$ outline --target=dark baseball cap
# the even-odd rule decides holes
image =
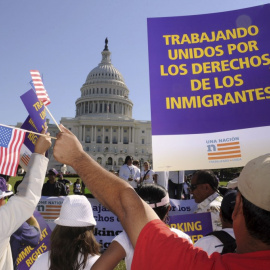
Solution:
[[[54,168],[53,168],[49,170],[48,173],[49,174],[54,175],[58,175],[58,171]]]
[[[224,196],[221,205],[221,209],[227,219],[231,220],[232,214],[234,210],[236,199],[237,191],[235,190],[230,190],[232,191],[228,191]]]

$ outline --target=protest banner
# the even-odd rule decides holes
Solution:
[[[113,238],[123,231],[123,229],[117,217],[111,212],[104,207],[95,199],[89,199],[92,206],[94,216],[97,223],[95,230],[95,236],[97,240],[101,245],[101,249],[107,249]],[[44,219],[52,230],[54,229],[56,225],[54,222],[55,219],[59,217],[60,213],[61,206],[65,197],[61,196],[62,197],[48,197],[42,196],[37,206],[36,210],[40,212]]]
[[[107,249],[113,238],[123,231],[122,225],[120,223],[119,219],[111,212],[104,207],[95,199],[89,198],[93,210],[93,214],[97,223],[95,230],[95,236],[97,240],[101,245],[102,250]],[[65,197],[48,197],[42,196],[38,204],[36,209],[42,216],[52,230],[54,229],[56,225],[54,222],[55,219],[59,217],[60,213],[61,206]],[[196,207],[196,203],[192,200],[171,200],[172,207],[168,216],[181,215],[193,214]]]
[[[270,76],[270,4],[227,12],[190,16],[148,19],[148,40],[150,79],[153,159],[156,170],[191,170],[196,169],[236,167],[244,166],[249,160],[270,151],[270,145],[268,135],[270,131]]]
[[[212,228],[211,214],[209,213],[197,213],[195,214],[171,216],[170,217],[169,226],[172,228],[178,229],[184,232],[190,236],[193,243],[197,242],[196,241],[214,230]]]
[[[45,126],[46,118],[46,111],[44,106],[42,102],[38,100],[35,91],[31,89],[21,96],[21,100],[22,100],[29,114],[29,115],[20,128],[36,132],[41,132]],[[19,163],[24,170],[27,171],[27,166],[31,155],[33,151],[34,153],[35,144],[38,138],[38,135],[32,133],[28,133],[25,138],[25,140],[20,153],[20,163]]]
[[[41,240],[37,246],[33,248],[29,246],[24,247],[24,248],[20,253],[18,256],[17,260],[17,264],[18,270],[28,270],[33,264],[38,257],[40,255],[45,252],[49,250],[49,244],[51,232],[51,230],[48,225],[42,217],[40,213],[36,211],[35,210],[34,215],[38,222],[40,226],[41,234]]]
[[[185,215],[195,213],[193,212],[197,209],[197,205],[194,200],[195,199],[185,200],[170,199],[171,208],[169,212],[169,216],[181,215]]]
[[[45,126],[46,116],[46,112],[44,104],[40,101],[39,101],[35,92],[33,89],[31,89],[21,96],[20,97],[26,108],[36,128],[36,131],[41,132],[42,130]]]

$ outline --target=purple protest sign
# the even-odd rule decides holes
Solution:
[[[30,133],[27,133],[27,135],[25,137],[24,145],[32,152],[34,152],[35,144],[38,138],[38,135]],[[31,117],[29,115],[23,124],[22,124],[21,128],[30,131],[38,132],[42,131],[42,128],[38,130]]]
[[[41,235],[42,240],[39,243],[37,247],[33,248],[29,246],[25,247],[19,255],[17,259],[17,262],[18,270],[29,270],[29,269],[33,264],[39,255],[49,250],[49,246],[50,240],[51,230],[41,215],[38,211],[34,211],[34,215],[40,225]]]
[[[198,214],[191,214],[185,215],[171,216],[169,217],[170,221],[169,220],[169,225],[171,228],[175,228],[181,230],[187,234],[191,237],[193,243],[194,243],[200,238],[213,231],[212,226],[211,218],[211,214],[209,213],[200,213]]]
[[[36,132],[41,132],[45,125],[46,117],[46,112],[43,103],[39,101],[34,90],[31,89],[21,96],[21,98],[26,108],[29,113],[29,115],[21,127],[23,129]],[[27,166],[30,159],[32,152],[34,152],[35,144],[38,138],[38,135],[31,133],[27,133],[24,143],[21,150],[20,157],[20,164],[23,169],[27,171]]]
[[[26,171],[27,171],[28,162],[29,162],[31,154],[34,152],[36,142],[39,136],[35,134],[31,133],[27,133],[25,137],[24,143],[22,146],[20,154],[20,161],[19,163],[22,168]],[[29,115],[23,124],[22,124],[21,128],[30,131],[37,132],[41,132],[42,128],[41,124],[44,124],[42,119],[36,119],[40,122],[36,122],[39,129],[37,128],[32,119]],[[46,155],[47,157],[47,152]]]
[[[232,11],[201,15],[148,19],[148,41],[150,80],[153,158],[156,170],[185,170],[207,168],[239,167],[245,165],[250,159],[270,151],[269,139],[264,135],[269,133],[270,129],[270,70],[270,4],[260,6]]]
[[[36,132],[41,132],[44,126],[46,119],[46,112],[44,104],[40,101],[38,99],[36,94],[34,90],[31,89],[21,96],[21,100],[22,100],[29,114],[32,119],[34,124],[36,127]]]
[[[270,26],[270,4],[262,6],[213,14],[165,18],[154,18],[148,19],[148,38],[150,77],[151,99],[152,131],[153,135],[178,134],[195,134],[265,126],[270,125],[270,120],[268,116],[270,112],[270,73],[269,69],[270,63]]]

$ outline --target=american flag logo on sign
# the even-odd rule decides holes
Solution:
[[[40,213],[46,221],[47,220],[54,220],[60,216],[61,205],[45,205],[45,207],[44,211],[40,212]]]
[[[208,150],[208,159],[209,161],[214,160],[221,160],[228,159],[241,158],[241,152],[240,143],[239,141],[229,142],[223,142],[219,143],[219,142],[215,140],[212,144],[208,144],[207,146]]]

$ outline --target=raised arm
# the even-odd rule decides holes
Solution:
[[[135,245],[139,234],[145,224],[154,219],[159,219],[155,213],[146,203],[142,201],[131,186],[126,182],[104,169],[86,153],[84,152],[80,143],[74,134],[61,125],[62,132],[57,135],[57,140],[54,149],[54,157],[59,162],[72,166],[74,169],[80,176],[85,184],[91,191],[97,200],[112,212],[118,216],[134,247]]]
[[[4,206],[0,207],[0,225],[2,229],[0,239],[3,239],[10,236],[14,232],[18,229],[20,225],[32,215],[39,200],[41,195],[41,190],[44,180],[48,162],[48,160],[45,156],[45,153],[51,145],[51,141],[49,137],[40,137],[37,142],[35,148],[35,153],[32,154],[28,165],[28,170],[22,182],[18,187],[18,193],[11,198]]]
[[[122,259],[126,257],[126,253],[124,249],[118,242],[114,241],[113,241],[108,248],[99,258],[92,267],[91,270],[113,270],[118,264]]]

